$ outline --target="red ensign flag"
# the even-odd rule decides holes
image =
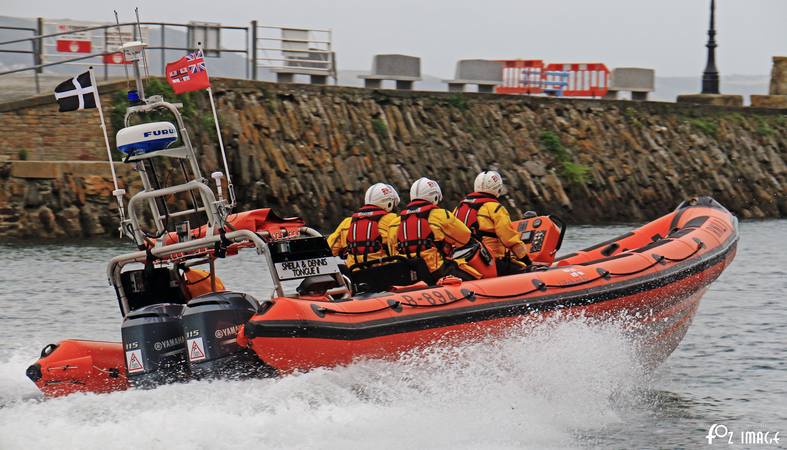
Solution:
[[[187,55],[174,62],[168,63],[166,67],[167,79],[168,82],[176,94],[210,88],[210,83],[202,50],[198,50],[195,52]]]

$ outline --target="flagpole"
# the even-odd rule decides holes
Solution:
[[[222,137],[213,96],[212,88],[208,86],[207,91],[208,91],[214,120],[218,139],[221,151],[226,174],[227,178],[229,195],[230,195],[230,207],[234,207],[236,203],[235,198],[234,189],[232,184],[225,151]]]
[[[125,194],[125,190],[119,188],[110,146],[101,103],[97,84],[92,66],[90,66],[89,71],[91,82],[95,89],[95,93],[94,94],[96,106],[98,110],[106,148],[114,186],[113,196],[115,196],[118,202],[119,210],[121,221],[121,226],[124,219],[124,208],[122,199]]]
[[[224,146],[216,109],[211,86],[207,87],[217,135],[219,143],[228,184],[227,186],[230,198],[230,207],[234,207],[236,205],[236,201],[233,184],[232,185],[231,176],[229,170]],[[203,61],[204,59],[204,54],[201,43],[198,43],[198,47],[201,52],[203,52]]]

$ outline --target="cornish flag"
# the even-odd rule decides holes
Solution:
[[[189,54],[176,61],[166,64],[167,81],[177,94],[203,89],[210,88],[210,83],[202,50],[198,50]]]
[[[98,94],[96,87],[92,84],[90,72],[88,71],[61,83],[55,89],[55,97],[59,105],[59,112],[65,112],[92,108],[96,108],[96,97]]]

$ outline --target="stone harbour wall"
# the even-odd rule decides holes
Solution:
[[[114,189],[108,162],[86,162],[0,161],[0,241],[11,238],[72,238],[117,235],[118,223],[117,205],[112,193]],[[142,183],[130,167],[116,163],[120,188],[139,189]]]
[[[373,182],[384,181],[395,185],[406,203],[410,182],[423,175],[439,180],[445,194],[444,205],[452,207],[469,190],[478,171],[491,167],[501,172],[508,186],[507,203],[515,215],[527,210],[558,214],[570,223],[641,222],[665,214],[682,201],[696,195],[711,195],[742,218],[787,217],[787,111],[647,102],[554,99],[537,97],[377,90],[326,86],[285,85],[235,80],[213,80],[227,153],[242,209],[270,206],[283,215],[299,215],[326,232],[362,203],[364,190]],[[8,223],[56,223],[66,236],[83,236],[114,233],[114,202],[102,196],[109,191],[92,187],[97,180],[108,181],[108,173],[101,176],[60,170],[58,177],[45,180],[18,177],[8,168],[0,174],[0,236],[27,236],[23,226]],[[206,174],[216,169],[220,161],[206,95],[199,93],[188,98],[188,122]],[[7,131],[7,118],[48,114],[57,107],[50,102],[7,110],[0,105],[0,128],[7,134],[6,143],[20,141],[25,134],[67,132],[75,124],[53,120]],[[86,132],[79,144],[61,143],[58,148],[65,159],[102,158],[103,147],[99,131],[95,137]],[[124,107],[115,96],[107,95],[107,114]],[[84,200],[68,193],[81,183]],[[10,159],[4,166],[17,166],[13,152],[3,151]],[[81,127],[94,126],[95,117],[83,120]],[[102,92],[123,88],[124,84],[102,87]],[[45,139],[42,144],[41,155],[50,155]],[[59,198],[58,202],[40,203],[42,198]],[[68,225],[79,221],[81,228]]]
[[[36,160],[106,160],[106,149],[96,110],[63,113],[59,113],[53,94],[40,96],[27,100],[16,101],[0,104],[0,132],[4,138],[0,146],[0,158]],[[104,113],[108,119],[111,112],[112,94],[106,93],[101,96]],[[114,93],[120,85],[114,83],[109,91]]]

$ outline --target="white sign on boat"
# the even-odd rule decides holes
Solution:
[[[286,280],[299,279],[313,276],[334,274],[340,272],[335,257],[321,257],[311,259],[291,261],[287,261],[276,263],[275,267],[280,280]]]

